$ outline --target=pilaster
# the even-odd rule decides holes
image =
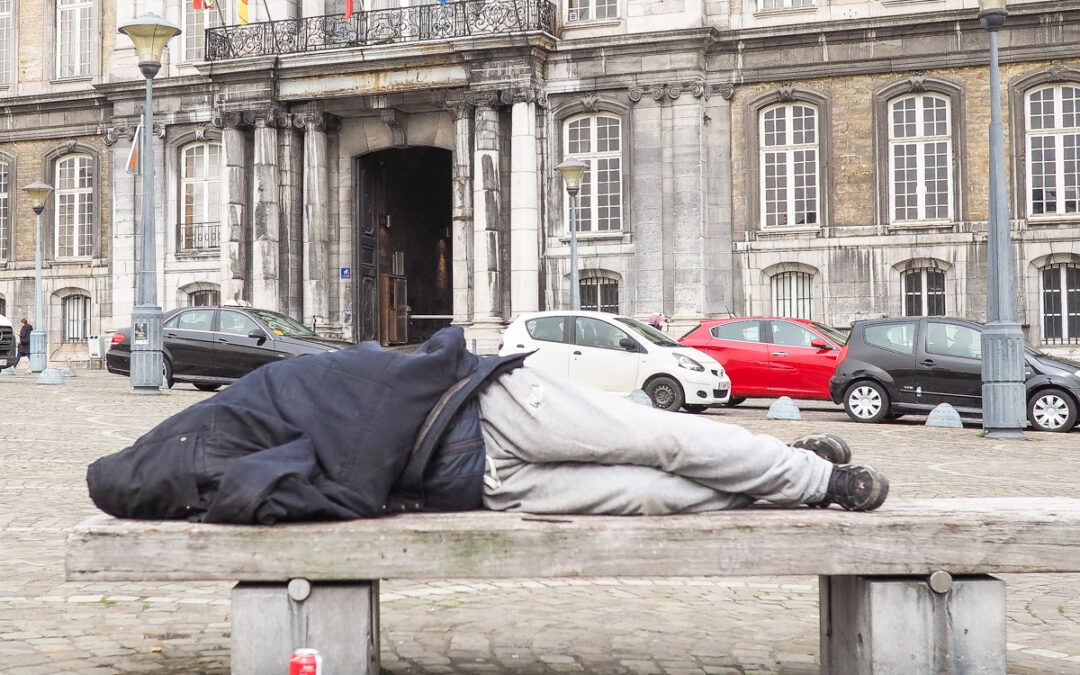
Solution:
[[[538,311],[539,306],[539,209],[537,176],[536,109],[533,92],[526,90],[515,96],[512,111],[510,221],[511,237],[511,254],[510,287],[512,317],[524,312]]]
[[[278,311],[280,302],[278,285],[280,232],[278,175],[278,121],[276,109],[257,113],[255,118],[252,193],[253,216],[252,221],[252,303],[257,307]]]
[[[303,322],[310,326],[314,317],[317,323],[329,322],[329,297],[330,217],[329,213],[330,201],[327,126],[327,115],[318,110],[310,110],[298,115],[297,120],[304,127],[303,216]]]

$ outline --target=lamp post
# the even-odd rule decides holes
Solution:
[[[982,333],[982,382],[983,425],[987,438],[1022,438],[1025,425],[1024,338],[1017,319],[1013,257],[1010,236],[1010,223],[1004,159],[1004,147],[1000,100],[1000,77],[998,63],[998,32],[1007,19],[1006,0],[979,0],[980,8],[978,18],[989,34],[991,119],[989,127],[989,179],[987,265],[987,322]]]
[[[577,257],[576,216],[576,200],[583,175],[588,168],[588,164],[573,157],[568,157],[555,167],[560,173],[564,182],[566,191],[569,197],[569,222],[571,250],[571,310],[580,310],[580,289]]]
[[[38,180],[22,188],[31,200],[31,205],[36,217],[35,244],[35,278],[34,282],[35,312],[33,327],[30,337],[30,372],[40,372],[38,383],[45,384],[62,384],[63,380],[59,373],[47,371],[48,359],[48,343],[47,332],[44,328],[44,322],[42,290],[42,257],[41,216],[47,200],[54,190],[52,186]]]
[[[136,305],[132,313],[130,381],[135,393],[158,394],[163,381],[162,344],[162,309],[157,303],[156,284],[156,257],[154,210],[154,183],[152,81],[159,70],[162,51],[169,40],[180,33],[180,29],[153,13],[147,13],[120,26],[117,30],[132,39],[137,54],[139,68],[145,79],[145,104],[142,135],[142,202],[138,264]]]

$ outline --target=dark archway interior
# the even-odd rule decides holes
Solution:
[[[452,312],[451,185],[451,152],[437,148],[422,147],[379,151],[365,157],[376,172],[379,276],[379,339],[386,345],[422,342],[440,328],[450,324]]]

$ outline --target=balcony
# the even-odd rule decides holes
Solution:
[[[181,253],[192,253],[209,249],[217,249],[219,245],[219,234],[220,226],[218,222],[209,222],[205,223],[193,223],[179,224],[176,229],[177,237],[177,251]]]
[[[463,0],[444,4],[430,4],[401,8],[357,12],[347,21],[342,14],[273,21],[246,25],[220,26],[206,30],[205,58],[208,62],[248,57],[304,53],[337,49],[532,32],[544,32],[554,36],[556,11],[554,3],[549,0]]]

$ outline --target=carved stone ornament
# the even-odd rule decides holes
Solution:
[[[776,99],[779,102],[789,102],[794,101],[794,92],[795,88],[792,83],[783,83],[777,88]]]
[[[166,136],[166,125],[163,123],[158,124],[156,122],[153,126],[153,134],[159,138],[164,139]]]
[[[470,90],[465,93],[464,99],[465,103],[473,107],[483,107],[492,108],[497,106],[499,102],[499,97],[498,92],[494,90],[482,91],[474,91]]]
[[[471,115],[473,107],[460,98],[459,100],[449,100],[444,103],[444,108],[452,115],[455,120],[460,120],[466,118]]]
[[[1071,75],[1074,71],[1066,67],[1061,61],[1055,60],[1049,67],[1047,71],[1048,74],[1047,79],[1048,82],[1060,82],[1072,79]]]
[[[670,85],[665,87],[667,96],[672,100],[678,99],[682,92],[681,86],[677,85]]]
[[[70,153],[74,152],[77,146],[77,142],[75,139],[71,139],[66,143],[62,145],[66,153]]]
[[[116,143],[120,135],[124,131],[124,127],[109,127],[105,129],[103,136],[103,143],[107,146],[111,146]]]
[[[918,72],[908,79],[909,93],[921,93],[926,91],[926,77],[925,73]]]
[[[545,90],[541,89],[536,89],[536,102],[538,106],[544,108],[548,107],[549,103],[548,96]]]
[[[637,103],[646,95],[657,101],[667,98],[671,100],[676,100],[685,92],[690,93],[693,97],[708,100],[711,96],[711,91],[708,85],[702,82],[688,82],[690,83],[662,84],[654,85],[647,87],[633,87],[628,90],[627,96],[631,102]]]
[[[206,141],[206,135],[207,127],[197,127],[194,132],[196,141]]]
[[[589,94],[582,97],[580,102],[584,110],[588,112],[595,112],[598,110],[599,102],[599,97],[594,94]]]
[[[734,88],[732,84],[728,83],[717,85],[714,86],[714,90],[724,99],[729,101],[733,98],[734,92]]]
[[[398,111],[392,108],[380,110],[380,115],[382,120],[390,132],[392,141],[395,147],[400,148],[406,146],[405,132],[398,117]]]

